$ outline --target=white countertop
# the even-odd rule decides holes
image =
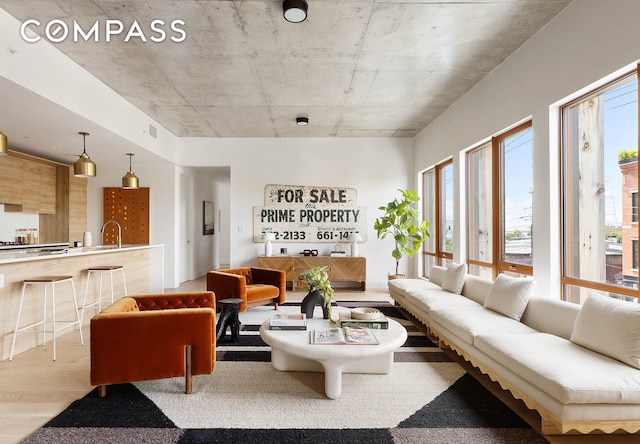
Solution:
[[[82,247],[70,247],[63,251],[50,252],[52,251],[39,252],[29,251],[28,249],[16,250],[0,251],[0,264],[4,264],[39,260],[58,259],[62,259],[70,257],[76,257],[79,255],[88,255],[112,253],[158,247],[163,245],[122,245],[121,249],[114,245],[106,245],[104,246]]]

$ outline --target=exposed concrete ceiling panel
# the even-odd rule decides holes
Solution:
[[[166,40],[160,44],[135,38],[125,43],[126,32],[107,43],[102,28],[100,41],[56,43],[57,48],[176,135],[198,137],[412,137],[469,90],[569,4],[571,0],[533,0],[417,1],[349,0],[343,1],[309,0],[309,19],[296,25],[283,20],[281,0],[0,0],[0,6],[19,20],[34,18],[44,23],[60,18],[70,25],[75,19],[85,30],[98,21],[102,27],[107,19],[120,20],[129,28],[135,19],[149,35],[152,20],[163,19],[167,24],[176,19],[184,20],[187,40],[177,43]],[[297,128],[294,117],[302,115],[310,117],[310,126]]]

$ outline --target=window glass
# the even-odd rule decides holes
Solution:
[[[435,170],[433,169],[424,173],[425,188],[423,204],[423,212],[424,218],[429,224],[429,237],[426,238],[424,251],[435,254],[436,248],[436,236],[434,236],[434,232],[436,225],[436,201]]]
[[[440,169],[440,226],[440,251],[453,254],[453,245],[454,237],[453,224],[454,216],[453,167],[453,163],[449,163]]]
[[[533,129],[528,127],[500,141],[500,152],[502,164],[502,237],[503,241],[502,250],[502,260],[506,262],[528,265],[532,264],[532,230],[533,165],[532,159],[533,151]]]
[[[453,258],[453,243],[454,237],[453,233],[454,209],[453,178],[453,161],[449,158],[423,173],[424,200],[423,205],[423,217],[429,224],[429,237],[425,243],[423,261],[423,276],[428,277],[432,265],[444,265]]]
[[[492,162],[492,147],[490,142],[467,153],[467,179],[468,183],[467,202],[467,215],[468,259],[492,265],[493,259],[493,235]]]
[[[637,148],[638,142],[638,116],[637,79],[635,74],[621,79],[562,108],[563,138],[563,187],[564,191],[563,222],[563,281],[578,286],[565,292],[565,299],[581,303],[591,290],[580,291],[575,288],[597,285],[602,291],[628,293],[615,287],[638,288],[638,261],[638,204],[637,200],[638,180]]]

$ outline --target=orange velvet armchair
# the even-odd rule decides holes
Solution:
[[[185,376],[185,393],[192,393],[192,375],[213,373],[215,366],[216,329],[214,292],[208,292],[145,295],[124,297],[107,307],[91,319],[90,332],[91,384],[98,386],[98,397],[106,397],[106,385],[111,384]]]
[[[286,272],[279,270],[251,267],[233,268],[207,272],[207,289],[214,292],[218,301],[230,298],[244,299],[239,308],[240,313],[246,311],[248,307],[273,304],[276,310],[279,303],[284,303],[286,298]]]

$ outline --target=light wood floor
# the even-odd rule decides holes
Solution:
[[[78,332],[72,330],[57,337],[57,360],[53,362],[51,342],[14,356],[13,360],[0,361],[0,443],[18,443],[65,409],[74,401],[82,397],[92,390],[89,379],[89,329],[87,325],[83,329],[85,345],[81,347]],[[336,300],[390,300],[387,290],[372,290],[365,292],[336,292]],[[165,289],[166,293],[201,291],[207,288],[203,277],[192,281],[186,282],[176,289]],[[305,294],[301,292],[287,292],[287,300],[292,302],[301,301]]]
[[[14,357],[13,361],[0,361],[0,443],[18,443],[65,409],[71,402],[84,396],[93,388],[89,382],[89,329],[84,327],[85,346],[80,346],[78,331],[72,331],[57,338],[57,361],[53,361],[50,341],[44,346],[29,350]],[[468,371],[472,372],[495,394],[538,430],[539,417],[494,384],[463,361],[459,361]],[[636,443],[640,441],[640,435],[630,435],[600,436],[567,436],[550,438],[551,443],[573,444],[592,443]],[[373,289],[363,292],[337,291],[336,300],[391,301],[386,290]],[[204,277],[183,284],[179,288],[165,291],[170,292],[201,290],[205,288]],[[287,292],[287,300],[294,302],[302,300],[304,292]]]

